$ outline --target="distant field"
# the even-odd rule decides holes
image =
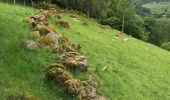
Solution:
[[[158,3],[152,2],[154,3],[150,3],[142,5],[142,6],[146,8],[151,9],[151,13],[154,14],[160,14],[165,12],[167,8],[167,13],[170,14],[170,2]]]

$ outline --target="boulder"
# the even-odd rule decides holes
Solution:
[[[93,100],[97,97],[96,94],[96,88],[95,88],[86,82],[84,81],[82,82],[83,86],[83,89],[82,87],[78,96],[78,100]]]
[[[78,65],[78,69],[81,71],[85,71],[86,73],[87,69],[87,61],[85,57],[86,56],[79,56],[81,55],[75,57],[75,58],[77,61]]]
[[[60,61],[61,63],[69,68],[74,69],[79,69],[81,71],[87,71],[87,61],[84,56],[79,55],[75,52],[68,52],[64,53],[64,54],[60,56]]]
[[[68,93],[74,96],[77,96],[79,93],[81,86],[81,84],[79,80],[73,79],[69,79],[71,80],[67,80],[65,83],[66,87],[67,87]]]
[[[45,36],[50,38],[52,43],[54,44],[58,44],[58,35],[56,33],[52,32],[49,33]]]
[[[45,75],[47,79],[54,79],[59,76],[63,74],[64,72],[65,71],[61,68],[52,68],[48,70],[47,70]]]

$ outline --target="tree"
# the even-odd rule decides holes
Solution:
[[[156,45],[160,46],[164,43],[170,41],[170,20],[166,19],[167,18],[163,19],[157,19],[157,20],[153,18],[148,18],[146,19],[145,20],[145,21],[146,33],[147,31],[150,32],[148,42],[152,43]]]
[[[131,11],[132,12],[134,13],[134,9],[133,2],[129,0],[116,0],[116,10],[117,10],[119,15],[121,18],[122,22],[121,27],[121,31],[124,32],[125,26],[125,17],[127,17]]]

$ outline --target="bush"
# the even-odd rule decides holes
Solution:
[[[166,42],[162,44],[161,47],[162,48],[166,50],[170,51],[170,42]]]

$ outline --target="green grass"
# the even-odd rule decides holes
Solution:
[[[9,96],[11,94],[16,94],[20,92],[25,91],[39,97],[44,100],[56,100],[62,100],[63,89],[58,86],[59,87],[49,87],[45,82],[44,75],[44,71],[46,67],[49,63],[54,62],[55,60],[58,56],[55,54],[48,53],[48,52],[43,50],[31,51],[20,47],[19,43],[23,40],[32,39],[31,33],[32,31],[31,26],[27,25],[23,20],[34,13],[32,8],[23,7],[21,6],[15,6],[3,4],[0,4],[0,56],[0,100],[5,100],[5,97]],[[56,90],[57,88],[57,91],[53,91]]]
[[[76,14],[78,21],[75,21],[70,17],[71,13],[61,13],[62,20],[68,21],[71,29],[62,29],[59,25],[55,20],[51,19],[50,23],[56,26],[56,31],[60,34],[64,34],[68,38],[70,42],[75,43],[79,43],[82,48],[81,53],[87,57],[89,65],[94,68],[99,67],[100,70],[105,67],[108,68],[104,71],[100,71],[99,75],[100,79],[100,87],[98,90],[98,94],[103,96],[107,96],[111,100],[170,100],[170,72],[169,74],[170,67],[170,53],[153,45],[149,44],[125,35],[121,35],[118,39],[113,38],[113,35],[120,32],[110,29],[102,29],[99,25],[95,20],[86,18]],[[43,100],[69,100],[72,98],[64,98],[64,89],[57,86],[57,84],[50,83],[50,85],[45,82],[44,75],[45,66],[51,62],[55,61],[57,55],[49,53],[45,50],[29,51],[22,48],[17,44],[22,40],[27,39],[32,39],[31,32],[31,27],[22,21],[22,20],[33,13],[34,9],[20,6],[15,6],[3,4],[0,4],[0,58],[0,99],[4,99],[8,95],[22,91],[26,91],[34,95],[39,97]],[[126,42],[122,39],[127,38],[130,40]],[[88,25],[82,25],[85,21]]]
[[[167,14],[170,14],[170,2],[162,3],[161,2],[159,3],[160,2],[156,3],[151,2],[153,3],[149,3],[142,5],[144,7],[150,9],[152,14],[160,14],[165,13],[166,8],[167,10]]]

